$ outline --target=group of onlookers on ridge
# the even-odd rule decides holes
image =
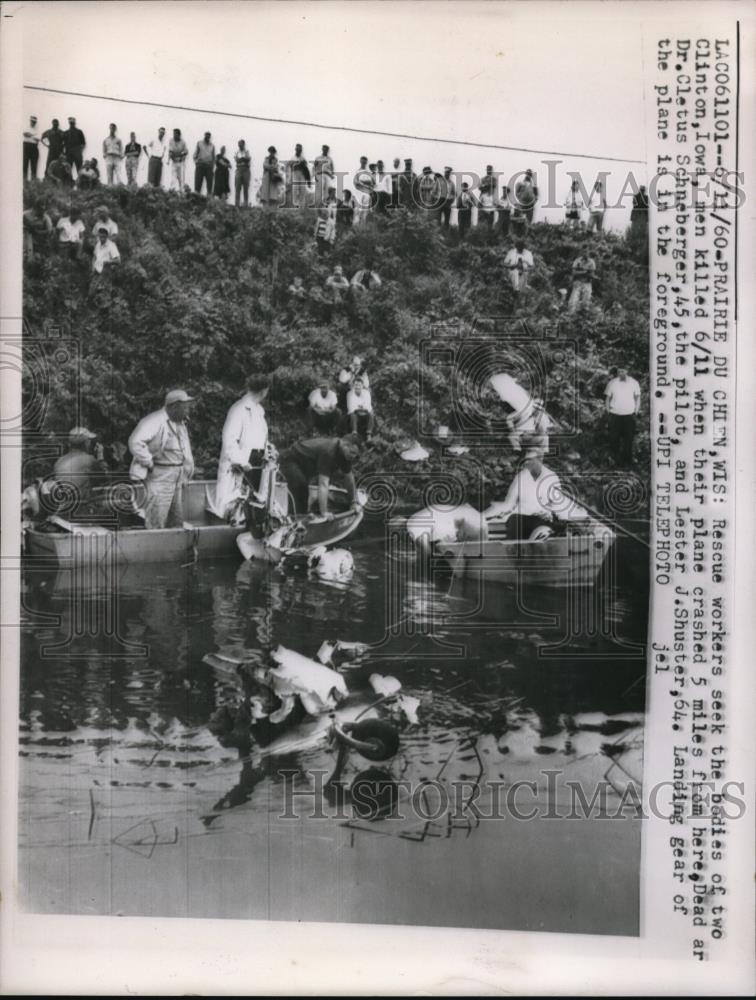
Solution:
[[[525,237],[540,198],[534,171],[526,169],[511,189],[489,163],[483,175],[471,184],[447,165],[441,173],[426,165],[416,174],[412,158],[394,157],[390,168],[384,160],[361,156],[356,167],[338,175],[329,145],[322,145],[321,152],[310,161],[299,142],[289,157],[280,157],[275,146],[269,146],[261,164],[263,172],[255,198],[262,207],[319,208],[320,238],[330,242],[335,237],[337,217],[342,224],[360,225],[370,218],[384,216],[398,208],[433,212],[444,229],[449,229],[454,213],[461,238],[465,238],[477,217],[477,224],[504,236]],[[93,188],[101,183],[137,186],[143,157],[146,162],[146,183],[184,193],[187,188],[187,167],[190,155],[194,166],[194,191],[225,200],[231,193],[231,175],[236,206],[249,204],[252,179],[252,156],[245,139],[239,139],[234,154],[228,154],[225,144],[217,147],[209,130],[191,149],[179,128],[173,128],[171,139],[162,125],[146,145],[131,131],[127,143],[120,137],[116,123],[111,123],[102,142],[102,171],[97,157],[84,158],[86,137],[72,116],[65,131],[56,118],[49,128],[40,132],[36,116],[31,116],[23,135],[23,178],[37,178],[40,147],[47,150],[43,177],[63,187]],[[575,178],[564,201],[564,219],[568,226],[602,232],[608,203],[603,179],[597,179],[588,194]],[[634,195],[631,224],[634,229],[647,229],[648,195],[642,185]]]

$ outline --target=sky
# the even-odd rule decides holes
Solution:
[[[294,2],[34,4],[24,7],[24,84],[104,96],[102,101],[24,90],[24,111],[38,115],[42,127],[73,114],[87,136],[90,154],[99,156],[109,121],[115,121],[125,142],[133,129],[142,143],[150,140],[159,126],[180,127],[191,148],[206,130],[231,153],[242,136],[253,153],[253,176],[258,177],[267,146],[273,143],[283,157],[300,141],[310,159],[328,142],[337,170],[355,171],[361,155],[390,164],[394,157],[412,157],[417,171],[426,165],[482,174],[488,162],[508,178],[529,166],[537,171],[544,200],[550,175],[555,200],[562,204],[569,184],[568,170],[581,170],[589,189],[599,170],[609,170],[608,198],[625,188],[628,171],[644,183],[645,165],[481,148],[463,143],[490,143],[552,151],[645,160],[640,23],[637,16],[598,4]],[[458,145],[305,126],[253,121],[210,113],[119,104],[111,98],[126,98],[241,115],[247,114],[463,141]],[[623,225],[629,211],[629,197],[625,210],[610,213],[609,224]],[[540,216],[560,220],[562,208],[544,209]]]

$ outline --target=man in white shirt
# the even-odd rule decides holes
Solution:
[[[103,274],[104,270],[119,263],[120,261],[120,254],[116,245],[109,237],[106,227],[100,227],[97,232],[97,242],[95,243],[93,255],[93,271],[98,274]]]
[[[595,183],[588,202],[589,217],[588,228],[589,232],[595,231],[600,234],[603,230],[604,215],[607,207],[606,196],[604,188],[604,182],[599,178]]]
[[[124,153],[122,140],[117,136],[116,131],[117,127],[115,123],[110,123],[109,128],[109,135],[103,140],[103,154],[106,165],[107,184],[115,184],[120,182],[120,166]]]
[[[349,419],[351,432],[359,434],[367,440],[371,439],[374,423],[374,415],[370,390],[365,387],[363,379],[358,376],[353,380],[351,389],[347,392],[347,412]]]
[[[354,193],[353,198],[355,205],[353,225],[359,225],[365,222],[371,209],[372,199],[374,188],[374,178],[368,166],[368,158],[364,156],[360,158],[360,165],[353,178]]]
[[[32,115],[29,120],[29,124],[23,133],[23,179],[27,181],[27,177],[30,173],[30,179],[35,180],[37,176],[37,167],[39,155],[39,150],[40,134],[37,122],[37,117]]]
[[[527,540],[535,528],[544,525],[552,526],[560,510],[564,509],[564,498],[558,476],[543,463],[538,451],[533,449],[527,452],[504,500],[492,503],[484,512],[485,521],[506,520],[507,538],[513,540]]]
[[[165,140],[166,129],[161,126],[158,130],[157,136],[150,141],[146,148],[148,155],[148,183],[156,188],[161,186],[163,164],[167,161],[168,144]]]
[[[61,218],[58,222],[56,228],[58,236],[58,247],[61,254],[70,256],[71,259],[80,259],[83,245],[83,239],[86,229],[85,225],[81,217],[81,213],[78,208],[72,207],[68,215]]]
[[[512,287],[517,294],[528,289],[529,274],[534,266],[534,259],[530,250],[526,249],[524,241],[520,239],[516,241],[515,246],[508,251],[504,261],[504,267],[508,269]]]
[[[308,400],[307,420],[308,426],[313,432],[313,436],[331,436],[337,434],[342,414],[338,406],[337,394],[331,388],[327,379],[320,382],[317,388],[310,393]]]
[[[635,418],[640,408],[641,392],[639,383],[633,378],[629,376],[625,368],[612,369],[614,376],[608,383],[605,391],[606,401],[606,410],[608,415],[610,447],[619,465],[633,465],[633,448],[635,429]]]
[[[183,492],[185,484],[194,473],[193,457],[186,422],[192,398],[184,390],[174,389],[166,394],[163,408],[152,413],[140,421],[129,438],[128,446],[133,458],[130,470],[131,479],[144,481],[146,492],[144,506],[146,529],[158,529],[168,527],[181,527],[183,523]]]
[[[168,155],[172,170],[170,185],[172,191],[175,182],[176,187],[179,193],[183,195],[185,184],[185,165],[188,154],[188,148],[186,142],[182,137],[181,130],[177,128],[173,130],[173,137],[168,146]]]
[[[118,235],[119,229],[117,223],[110,217],[108,206],[100,206],[95,209],[95,222],[92,228],[93,234],[97,235],[100,229],[104,227],[110,239],[115,239]]]
[[[259,486],[263,460],[268,438],[268,427],[262,403],[268,393],[269,379],[263,375],[252,375],[247,381],[247,393],[232,405],[228,412],[222,433],[222,444],[215,493],[211,508],[217,516],[225,518],[232,512],[231,508],[242,495],[245,476],[255,491]]]

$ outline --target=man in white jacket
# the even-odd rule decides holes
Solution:
[[[164,407],[148,415],[139,422],[129,438],[128,446],[133,458],[130,471],[131,478],[145,481],[146,493],[144,507],[146,528],[182,527],[183,523],[183,486],[192,476],[194,469],[193,457],[186,422],[192,398],[183,389],[174,389],[166,394]]]
[[[255,489],[259,486],[260,474],[268,437],[268,427],[262,403],[269,389],[269,378],[263,375],[253,375],[247,380],[247,393],[232,405],[228,412],[222,434],[222,447],[219,463],[215,495],[211,508],[218,517],[227,517],[230,506],[241,496],[245,472]]]

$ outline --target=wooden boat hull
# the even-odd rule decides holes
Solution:
[[[436,554],[447,561],[457,576],[481,577],[488,582],[513,586],[534,586],[560,588],[594,585],[615,538],[613,530],[600,522],[593,522],[589,530],[536,541],[511,541],[500,539],[436,543]]]
[[[238,555],[237,538],[245,531],[244,527],[227,524],[207,510],[207,490],[214,488],[214,482],[198,480],[187,483],[184,493],[184,527],[157,529],[139,527],[110,530],[105,526],[81,525],[79,534],[65,531],[47,532],[31,528],[26,531],[27,554],[36,558],[45,558],[63,567],[75,564],[127,564],[169,562],[182,564],[202,560],[209,560]],[[325,521],[307,526],[306,545],[332,544],[355,531],[362,518],[362,512],[349,511],[336,515],[333,521]],[[345,494],[343,490],[334,487],[331,492],[334,504],[344,503]],[[314,500],[317,491],[313,489],[311,493]]]

